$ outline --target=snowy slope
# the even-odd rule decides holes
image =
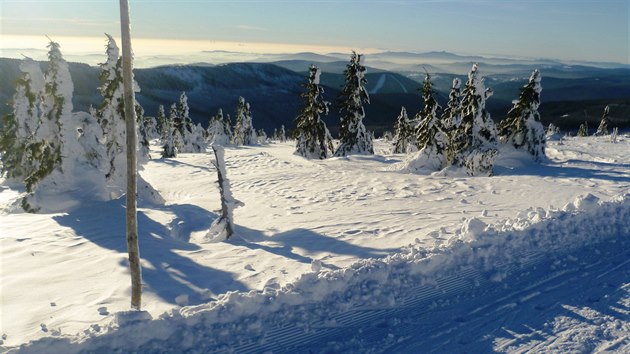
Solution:
[[[456,352],[458,343],[473,343],[471,348],[522,351],[571,343],[574,335],[582,336],[595,348],[621,351],[628,346],[628,266],[629,205],[626,196],[630,180],[628,172],[629,140],[623,137],[616,145],[603,138],[576,138],[548,148],[549,161],[538,167],[513,154],[504,154],[492,178],[459,178],[414,175],[390,171],[404,156],[387,154],[383,141],[376,148],[379,155],[308,161],[293,155],[291,144],[226,149],[226,162],[234,196],[246,205],[235,210],[236,236],[227,243],[198,243],[217,214],[219,201],[210,154],[185,154],[173,160],[152,160],[142,173],[163,195],[169,204],[160,208],[140,206],[140,243],[144,275],[144,308],[156,318],[171,309],[161,320],[133,325],[142,340],[115,330],[114,313],[128,309],[129,281],[127,272],[122,200],[94,205],[56,215],[0,214],[2,229],[2,321],[0,329],[4,346],[14,346],[43,337],[57,338],[32,343],[25,352],[41,352],[41,348],[54,348],[53,352],[124,348],[134,345],[143,351],[169,352],[168,348],[189,348],[192,353],[201,342],[216,349],[239,346],[257,353],[265,344],[276,353],[294,348],[362,352],[393,350],[415,352],[414,346],[450,345]],[[6,188],[0,194],[2,206],[18,193]],[[534,317],[536,307],[555,309]],[[431,333],[418,341],[416,333]],[[252,342],[243,342],[242,330]],[[85,330],[84,337],[70,336]],[[91,340],[88,336],[108,332]],[[488,223],[496,227],[484,231]]]

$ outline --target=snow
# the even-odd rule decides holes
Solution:
[[[324,160],[306,160],[293,154],[293,142],[247,147],[225,147],[225,159],[234,197],[245,204],[234,211],[235,234],[228,242],[199,243],[217,217],[220,203],[211,151],[150,161],[140,174],[165,197],[166,205],[139,204],[139,232],[144,284],[143,302],[146,312],[128,315],[130,285],[126,257],[123,200],[85,202],[81,207],[50,214],[17,213],[7,208],[20,193],[4,186],[0,193],[2,319],[3,351],[31,353],[120,352],[349,352],[488,351],[629,351],[630,324],[629,299],[630,202],[628,168],[630,137],[621,135],[615,144],[606,137],[566,138],[561,145],[551,141],[546,150],[548,160],[538,165],[518,151],[500,151],[493,178],[408,173],[391,169],[406,156],[388,153],[392,148],[382,140],[375,141],[375,156],[355,155]]]

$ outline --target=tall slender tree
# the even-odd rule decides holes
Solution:
[[[468,74],[468,79],[463,92],[461,107],[462,121],[458,128],[454,130],[447,153],[447,164],[464,167],[469,175],[475,176],[480,175],[490,176],[493,172],[494,162],[498,153],[496,128],[485,107],[486,101],[492,94],[492,90],[485,88],[484,81],[476,63]]]
[[[545,131],[540,119],[540,115],[538,111],[540,104],[540,94],[542,90],[541,81],[541,77],[539,71],[535,70],[531,75],[527,84],[522,89],[519,97],[505,119],[501,121],[498,127],[498,135],[501,142],[506,144],[510,144],[519,149],[525,149],[532,155],[535,161],[541,161],[545,153]]]
[[[330,157],[334,153],[332,139],[324,121],[320,117],[321,114],[327,115],[329,111],[329,105],[331,104],[323,99],[324,89],[319,85],[321,72],[317,66],[311,65],[309,69],[309,76],[304,86],[306,91],[301,94],[303,101],[303,107],[296,119],[296,127],[297,141],[295,153],[309,159],[324,159]]]
[[[4,174],[9,180],[21,183],[35,170],[38,163],[34,155],[37,155],[37,150],[40,146],[34,136],[37,128],[39,116],[39,102],[44,86],[44,77],[39,64],[32,59],[27,57],[20,64],[21,75],[16,84],[16,92],[13,97],[11,112],[3,117],[3,123],[0,132],[0,159],[3,163],[0,167],[0,174]]]
[[[234,143],[237,145],[253,145],[257,143],[257,135],[255,129],[254,130],[250,105],[243,97],[239,97],[236,112],[236,121],[233,133],[234,135]]]
[[[446,151],[448,143],[448,137],[447,130],[442,119],[438,117],[438,113],[441,109],[435,98],[435,92],[430,75],[426,73],[421,92],[424,102],[424,107],[422,111],[418,113],[416,121],[419,121],[416,131],[417,145],[419,149],[425,149],[429,156],[435,157],[439,159],[443,167],[446,163]]]
[[[597,136],[608,135],[609,133],[609,129],[610,121],[608,117],[609,115],[609,111],[610,109],[608,105],[604,108],[604,112],[601,120],[597,130],[595,134]]]
[[[403,106],[394,126],[394,146],[393,153],[407,153],[417,151],[417,141],[415,131],[414,121],[408,118],[408,115],[405,107]]]
[[[369,104],[370,100],[369,95],[364,85],[366,84],[365,73],[366,69],[361,63],[361,56],[353,52],[344,72],[345,80],[345,84],[339,96],[340,112],[340,144],[335,152],[335,156],[344,156],[350,154],[374,154],[373,147],[372,134],[367,131],[363,123],[365,116],[364,103]]]

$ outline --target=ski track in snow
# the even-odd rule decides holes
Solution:
[[[234,308],[270,308],[255,296],[281,296],[283,286],[294,286],[332,272],[347,272],[359,262],[366,269],[391,259],[398,251],[443,248],[459,235],[463,220],[478,218],[487,224],[506,223],[518,228],[544,219],[544,211],[560,208],[580,195],[590,193],[604,200],[628,192],[628,140],[622,136],[616,145],[602,138],[568,139],[562,146],[552,142],[546,151],[550,160],[539,166],[508,155],[497,161],[496,176],[489,178],[459,178],[414,175],[388,171],[388,167],[401,160],[402,155],[389,155],[382,140],[374,147],[382,156],[354,156],[310,162],[292,154],[292,143],[226,149],[226,165],[235,198],[246,204],[235,210],[236,237],[229,242],[197,245],[196,241],[216,217],[219,206],[215,172],[210,163],[211,154],[183,154],[176,159],[150,161],[141,174],[163,194],[168,204],[162,207],[140,206],[140,243],[144,272],[144,306],[154,317],[174,308],[163,320],[138,325],[144,339],[135,339],[145,352],[166,352],[186,348],[190,353],[241,348],[235,352],[259,352],[262,347],[277,352],[315,351],[328,352],[416,352],[413,347],[424,343],[424,350],[442,345],[457,351],[501,351],[524,352],[552,348],[562,351],[605,349],[621,352],[628,348],[628,272],[621,258],[628,257],[627,239],[620,240],[620,247],[609,246],[605,238],[584,243],[601,243],[597,251],[610,256],[602,262],[588,246],[569,249],[562,245],[542,252],[565,267],[542,275],[537,269],[551,269],[549,261],[528,253],[531,262],[497,264],[493,271],[457,268],[454,274],[405,279],[409,284],[421,279],[420,287],[393,285],[400,293],[373,294],[384,279],[372,280],[347,290],[387,303],[367,306],[342,297],[321,298],[321,303],[290,306],[258,318],[235,315]],[[81,351],[110,352],[134,345],[108,327],[117,312],[128,308],[128,279],[124,241],[122,201],[114,201],[55,215],[0,214],[2,229],[2,323],[3,345],[16,345],[51,335],[22,349],[34,353],[44,345],[58,345],[59,353]],[[0,194],[0,204],[3,211],[17,193],[5,187]],[[250,343],[230,336],[234,329],[252,334]],[[496,309],[479,310],[484,316],[467,315],[486,303],[493,300]],[[577,335],[594,347],[569,347]],[[227,313],[226,323],[212,324],[218,310]],[[570,289],[581,283],[596,285],[574,294]],[[602,289],[597,301],[589,300],[594,289]],[[250,289],[256,301],[243,303]],[[539,305],[546,298],[557,300],[557,304]],[[83,330],[88,337],[67,337]],[[615,225],[626,230],[619,234],[628,237],[628,225]],[[555,277],[538,285],[537,281],[547,275]],[[492,328],[502,318],[506,328]],[[319,263],[323,273],[312,273]],[[544,316],[550,308],[556,317]],[[80,268],[74,279],[69,272]],[[81,339],[84,344],[68,344]],[[106,343],[112,337],[118,344]]]

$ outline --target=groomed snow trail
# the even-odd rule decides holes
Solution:
[[[629,352],[630,341],[630,193],[604,203],[589,193],[566,205],[562,210],[530,210],[526,216],[490,228],[478,219],[468,219],[458,233],[441,246],[430,249],[414,246],[382,259],[362,260],[347,268],[323,272],[314,264],[314,271],[279,289],[227,293],[215,302],[175,311],[156,320],[110,327],[107,333],[96,336],[90,333],[83,337],[45,338],[21,347],[20,353],[114,353],[118,352],[167,353],[173,352],[194,353],[223,352],[227,353],[376,352],[414,353],[421,352],[526,352],[543,350],[565,352]]]

